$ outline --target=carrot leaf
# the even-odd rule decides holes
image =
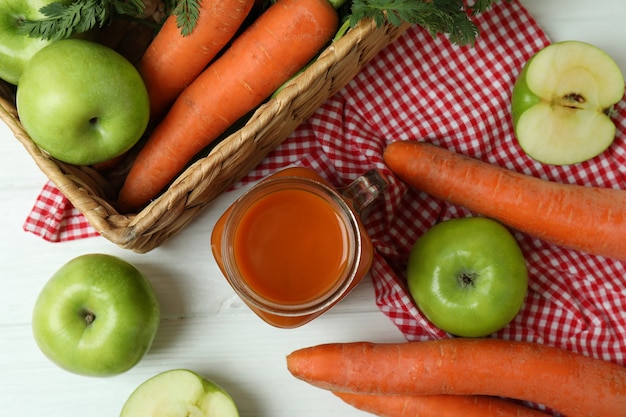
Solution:
[[[177,27],[180,29],[183,36],[188,36],[194,29],[198,19],[200,6],[199,4],[201,0],[180,0],[177,4],[172,13],[176,16]]]
[[[381,25],[387,22],[393,25],[399,25],[405,22],[422,26],[434,37],[441,33],[447,34],[452,42],[460,45],[473,44],[479,33],[477,26],[471,21],[470,16],[483,12],[499,0],[477,0],[473,5],[466,7],[463,0],[353,0],[351,10],[350,23],[353,27],[361,20],[365,18],[373,18],[377,25]]]
[[[18,26],[18,31],[28,36],[50,40],[57,40],[67,38],[73,34],[86,32],[95,27],[102,27],[109,23],[114,15],[126,15],[136,17],[140,17],[145,6],[141,0],[77,0],[70,3],[58,1],[47,4],[39,10],[43,17],[39,19],[23,19]]]

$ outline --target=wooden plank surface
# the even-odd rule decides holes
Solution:
[[[241,303],[221,276],[210,253],[209,236],[215,221],[237,193],[224,195],[211,205],[181,233],[161,247],[145,255],[123,250],[101,238],[56,244],[48,243],[22,230],[22,224],[46,180],[6,127],[1,124],[0,129],[0,276],[0,409],[5,416],[72,416],[109,417],[118,415],[123,403],[137,385],[160,371],[181,367],[196,370],[223,385],[236,400],[243,417],[287,417],[362,416],[367,415],[348,406],[330,394],[297,381],[286,371],[284,356],[298,347],[333,341],[369,340],[374,341],[402,341],[403,337],[395,327],[376,307],[371,282],[366,280],[346,299],[330,312],[306,326],[292,330],[279,330],[264,324]],[[153,348],[140,364],[125,374],[107,379],[81,377],[63,371],[48,361],[37,349],[31,333],[31,311],[40,288],[60,265],[73,257],[90,252],[99,252],[122,256],[143,270],[150,276],[162,305],[163,319]],[[622,0],[522,0],[553,41],[577,39],[594,43],[611,54],[626,74],[626,3]]]

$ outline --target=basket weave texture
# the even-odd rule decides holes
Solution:
[[[381,50],[403,33],[409,26],[384,25],[378,28],[373,21],[364,20],[339,40],[326,48],[312,65],[290,82],[281,92],[258,108],[243,127],[223,139],[205,156],[197,160],[181,173],[165,191],[140,212],[128,214],[118,212],[115,206],[118,186],[91,167],[70,165],[54,159],[32,141],[20,123],[15,104],[15,87],[0,81],[0,116],[33,159],[37,166],[60,190],[102,236],[121,247],[142,253],[152,250],[185,227],[208,203],[246,175],[272,150],[283,141],[327,99],[343,87]],[[145,48],[149,40],[130,31],[126,34],[118,36],[113,47],[134,62]],[[130,42],[141,43],[125,50]]]

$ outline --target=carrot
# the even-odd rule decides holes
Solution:
[[[374,414],[380,417],[547,417],[547,414],[521,404],[495,397],[463,395],[428,395],[422,396],[365,394],[342,392],[332,392],[346,403],[360,410]]]
[[[596,255],[611,257],[622,261],[626,260],[626,246],[623,241],[626,234],[626,190],[619,190],[558,183],[529,176],[466,157],[433,145],[414,141],[393,142],[385,148],[383,155],[384,161],[390,170],[402,180],[412,186],[433,196],[467,208],[477,213],[497,220],[513,228],[555,244]]]
[[[565,350],[535,343],[492,339],[469,339],[459,338],[423,342],[379,344],[363,342],[324,344],[297,350],[287,356],[287,368],[296,377],[316,386],[334,391],[386,395],[488,395],[538,403],[569,417],[624,417],[626,410],[626,368],[616,364]]]
[[[150,98],[151,120],[155,121],[159,119],[187,85],[191,83],[234,36],[253,6],[255,0],[200,0],[199,11],[195,26],[191,33],[184,36],[179,28],[174,14],[169,16],[157,34],[148,46],[138,65],[138,69],[146,85]]]
[[[263,13],[188,87],[183,91],[165,117],[156,127],[133,164],[119,195],[119,207],[124,211],[139,209],[158,194],[184,167],[198,153],[241,117],[259,105],[277,88],[311,60],[333,35],[338,25],[338,14],[327,0],[279,0]]]

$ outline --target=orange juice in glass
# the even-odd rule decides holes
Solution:
[[[213,254],[226,279],[241,298],[256,314],[268,323],[277,327],[290,328],[301,326],[322,314],[348,294],[368,272],[373,258],[373,247],[360,219],[363,210],[379,197],[388,183],[378,170],[369,171],[344,189],[336,190],[314,171],[304,168],[287,168],[263,180],[241,196],[219,219],[213,231],[211,239]]]

